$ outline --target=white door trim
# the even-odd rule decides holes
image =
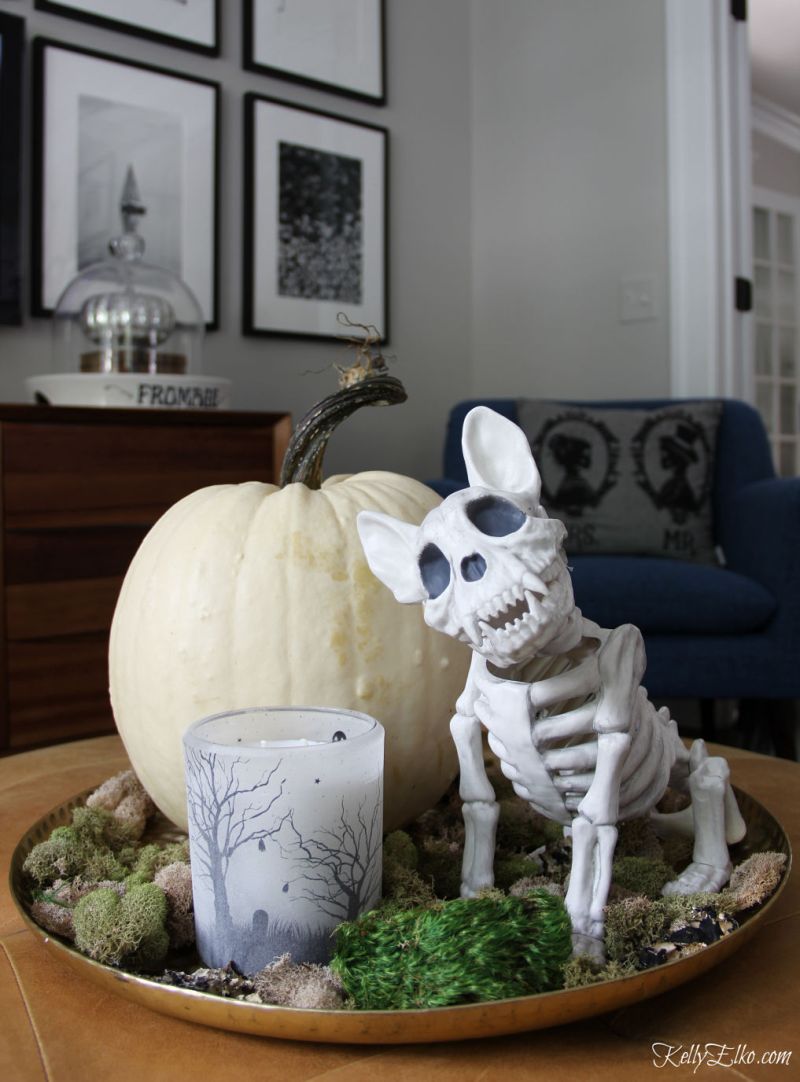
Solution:
[[[752,398],[752,320],[734,309],[734,278],[751,278],[749,63],[746,24],[736,22],[730,15],[728,0],[665,0],[666,44],[670,295],[670,392],[675,396],[729,395]]]

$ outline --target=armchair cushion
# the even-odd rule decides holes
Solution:
[[[711,497],[715,452],[722,402],[711,400],[687,402],[648,409],[612,408],[523,398],[517,405],[519,423],[530,443],[542,477],[542,502],[550,514],[562,520],[568,528],[567,549],[568,553],[604,553],[648,555],[711,563],[715,561]]]
[[[645,634],[739,634],[763,628],[776,611],[777,601],[771,592],[759,583],[729,569],[652,557],[626,556],[583,555],[569,558],[576,602],[586,616],[605,628],[629,622],[635,624]]]

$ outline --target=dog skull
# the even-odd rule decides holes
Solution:
[[[358,517],[358,527],[370,567],[401,601],[422,601],[425,621],[432,627],[462,641],[501,669],[515,664],[557,642],[578,618],[563,547],[566,530],[561,522],[549,518],[539,502],[541,481],[525,437],[517,427],[488,410],[476,409],[465,424],[464,449],[470,487],[453,494],[427,515],[418,529],[378,512],[361,512]],[[496,444],[510,441],[515,445],[498,456]],[[525,448],[515,446],[522,439]]]
[[[427,516],[418,532],[416,561],[426,594],[423,606],[426,624],[460,640],[498,666],[507,667],[529,656],[533,642],[540,649],[561,632],[565,620],[574,607],[570,578],[561,548],[565,531],[560,522],[526,513],[509,493],[490,492],[474,486],[455,494]]]

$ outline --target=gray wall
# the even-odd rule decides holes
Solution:
[[[383,467],[423,477],[438,473],[445,415],[452,401],[463,394],[469,346],[470,260],[469,203],[469,19],[463,0],[388,0],[388,106],[380,108],[245,71],[241,67],[241,4],[236,0],[223,0],[223,54],[218,60],[34,10],[32,0],[0,0],[0,10],[25,16],[29,40],[36,34],[219,81],[223,85],[221,206],[220,329],[206,336],[205,372],[232,378],[235,408],[290,410],[296,418],[336,386],[334,371],[318,372],[334,362],[345,363],[350,354],[336,343],[310,343],[287,339],[243,337],[240,333],[241,256],[242,94],[249,90],[386,126],[390,132],[390,353],[397,357],[393,370],[407,386],[409,403],[389,409],[373,409],[351,419],[332,441],[327,461],[328,473]],[[49,321],[27,317],[24,328],[0,328],[0,401],[24,401],[24,377],[52,370]],[[24,125],[25,147],[25,190],[29,187],[30,106],[26,92]],[[28,262],[29,199],[23,207],[26,267]]]
[[[224,0],[223,56],[211,59],[33,10],[33,0],[0,0],[0,9],[26,16],[29,37],[40,34],[222,82],[221,286],[220,329],[207,337],[205,370],[233,379],[235,408],[289,409],[296,417],[335,387],[334,373],[317,371],[346,357],[339,345],[244,337],[239,333],[241,278],[241,97],[247,89],[384,125],[390,130],[390,295],[392,368],[407,384],[409,403],[353,417],[330,444],[328,472],[385,467],[424,478],[438,473],[446,413],[453,402],[476,393],[607,396],[668,392],[666,144],[664,105],[663,0],[388,0],[388,106],[377,108],[241,70],[240,3]],[[24,400],[23,377],[51,370],[49,323],[28,318],[22,329],[0,328],[0,400]],[[622,325],[618,317],[620,278],[651,274],[655,276],[657,319]],[[27,261],[28,199],[23,208]],[[31,130],[27,100],[24,132]]]
[[[664,0],[493,0],[472,0],[473,148],[473,354],[475,390],[480,393],[605,397],[669,393],[669,377]],[[623,324],[619,320],[620,280],[653,275],[657,319]]]

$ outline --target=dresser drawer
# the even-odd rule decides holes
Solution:
[[[253,480],[270,480],[275,472],[273,446],[262,427],[209,427],[121,426],[116,424],[66,425],[37,424],[33,440],[30,425],[8,423],[3,425],[3,499],[7,526],[16,526],[19,515],[106,508],[167,507],[185,495],[204,486]]]
[[[120,576],[113,578],[100,578],[53,582],[35,582],[9,586],[6,590],[6,634],[9,641],[17,641],[59,638],[90,633],[108,633],[122,580]]]
[[[46,640],[31,642],[7,642],[6,666],[8,709],[13,722],[7,743],[12,750],[51,742],[112,731],[114,726],[108,693],[108,636],[106,632],[61,640]]]

